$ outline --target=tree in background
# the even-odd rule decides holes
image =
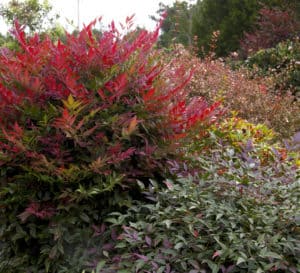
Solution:
[[[199,0],[194,4],[190,4],[185,1],[176,1],[171,7],[160,3],[160,8],[157,13],[160,15],[166,12],[167,16],[162,26],[162,34],[160,38],[160,44],[166,48],[173,43],[181,43],[184,45],[190,45],[197,36],[197,46],[205,51],[209,51],[213,33],[219,30],[220,34],[216,50],[218,55],[224,55],[231,51],[236,50],[242,35],[245,30],[249,30],[255,18],[257,7],[257,1],[253,0]],[[153,15],[152,19],[159,21]]]
[[[25,29],[28,34],[32,34],[36,32],[42,35],[47,34],[52,40],[56,40],[59,38],[63,40],[65,35],[65,30],[57,21],[60,15],[52,13],[52,7],[47,0],[41,2],[38,0],[11,0],[5,5],[0,3],[0,15],[10,28],[14,28],[14,22],[17,20],[20,25],[24,25]],[[8,33],[5,35],[0,35],[0,46],[6,48],[14,49],[19,46],[14,37]]]
[[[179,43],[185,45],[191,45],[193,40],[192,27],[192,11],[193,5],[190,4],[184,1],[176,1],[173,6],[169,6],[162,3],[159,3],[158,18],[154,16],[149,17],[158,23],[161,19],[160,18],[166,14],[166,17],[161,26],[162,35],[160,36],[159,43],[161,46],[166,47],[173,43]]]
[[[11,0],[5,5],[0,5],[0,17],[1,15],[9,26],[13,26],[15,20],[18,20],[19,24],[27,26],[30,32],[38,31],[40,32],[53,25],[59,16],[57,15],[51,16],[52,7],[47,0],[44,0],[41,4],[39,0],[26,0],[22,1],[16,0]]]
[[[238,49],[240,40],[243,35],[244,31],[250,31],[255,20],[258,7],[257,1],[249,0],[207,0],[197,1],[193,18],[193,32],[198,38],[198,46],[204,49],[204,53],[208,51],[213,32],[218,31],[220,32],[216,46],[216,53],[219,57],[227,54]]]
[[[299,18],[300,10],[300,2],[296,0],[209,0],[198,0],[196,4],[189,4],[185,1],[181,2],[177,1],[171,6],[161,4],[157,14],[167,13],[167,17],[162,26],[162,34],[160,38],[161,45],[166,47],[175,42],[185,45],[190,45],[193,38],[197,36],[197,47],[206,54],[210,49],[211,39],[216,31],[220,32],[216,45],[216,54],[219,56],[225,56],[234,51],[240,49],[240,41],[246,32],[253,32],[257,28],[256,23],[260,11],[262,7],[271,8],[277,7],[281,10],[294,10],[297,17]],[[152,16],[154,20],[158,19]]]

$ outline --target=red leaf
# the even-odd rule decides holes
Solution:
[[[128,17],[126,17],[126,24],[132,23],[131,22],[133,19],[135,15],[134,13],[133,15],[132,15]]]
[[[143,100],[146,102],[150,100],[153,96],[155,93],[155,88],[151,88],[148,92],[143,95]]]
[[[212,257],[213,259],[219,256],[220,256],[220,255],[219,251],[215,251]]]
[[[193,231],[193,236],[197,238],[198,236],[199,238],[199,232],[196,230]]]
[[[37,217],[41,219],[50,218],[55,214],[55,209],[52,205],[47,203],[43,203],[31,202],[24,212],[19,215],[18,217],[24,222],[26,221],[28,217],[32,215]]]

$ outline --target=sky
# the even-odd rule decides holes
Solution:
[[[67,19],[74,22],[75,27],[78,22],[77,6],[79,1],[80,11],[80,25],[82,26],[83,23],[87,24],[97,17],[101,16],[103,17],[102,21],[104,26],[109,24],[113,19],[115,23],[124,22],[126,17],[135,14],[134,21],[135,24],[148,29],[154,29],[155,23],[149,17],[149,15],[156,15],[156,11],[158,10],[160,2],[171,6],[175,1],[175,0],[47,0],[53,7],[54,11],[60,14],[60,24],[65,28],[71,30],[72,26],[68,23]],[[6,33],[7,29],[0,17],[0,33]],[[1,4],[8,2],[10,0],[0,0]]]

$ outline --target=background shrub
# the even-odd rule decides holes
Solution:
[[[183,65],[187,68],[193,66],[195,71],[191,80],[187,86],[192,96],[203,96],[209,101],[218,100],[223,99],[223,104],[227,109],[230,117],[230,111],[236,111],[239,117],[255,124],[262,123],[273,129],[279,138],[290,138],[295,132],[299,131],[300,125],[299,115],[294,115],[300,111],[299,104],[292,95],[287,93],[280,95],[274,91],[276,84],[275,77],[255,77],[246,69],[233,70],[221,60],[215,60],[208,58],[200,60],[181,46],[176,46],[170,54],[168,51],[165,55],[166,60],[169,60],[170,56],[176,56],[176,62],[173,62],[173,67],[177,67]]]
[[[256,74],[260,76],[272,77],[275,83],[273,93],[280,93],[284,94],[289,91],[299,99],[300,95],[300,65],[298,60],[300,59],[300,43],[298,39],[294,41],[288,41],[280,43],[275,47],[258,51],[254,54],[247,58],[244,64],[251,70],[254,76]]]
[[[279,43],[298,36],[299,34],[299,25],[300,23],[295,14],[293,10],[289,9],[270,8],[264,7],[259,12],[259,17],[257,21],[257,28],[252,32],[246,32],[241,42],[241,47],[242,51],[248,55],[252,53],[256,52],[261,49],[265,49],[275,47]]]

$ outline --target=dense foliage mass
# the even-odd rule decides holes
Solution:
[[[300,214],[295,203],[299,201],[299,185],[294,182],[265,182],[247,187],[243,185],[236,186],[231,180],[212,173],[211,166],[207,166],[211,173],[193,182],[189,179],[181,179],[173,184],[169,181],[169,189],[158,193],[156,205],[148,205],[140,203],[135,204],[126,214],[114,213],[106,221],[122,234],[112,243],[111,250],[107,252],[107,258],[102,258],[97,265],[98,272],[126,272],[191,272],[195,273],[206,272],[298,272],[300,268],[297,258],[300,254],[298,245],[299,241],[299,223],[295,216]],[[293,172],[291,172],[289,181],[293,181]]]
[[[296,37],[299,33],[300,26],[300,22],[296,18],[294,12],[291,10],[281,10],[277,8],[272,9],[262,8],[259,12],[259,17],[256,23],[257,25],[254,32],[250,33],[245,33],[244,37],[241,43],[242,50],[248,55],[252,52],[256,52],[261,49],[265,49],[274,47],[280,42]]]
[[[168,15],[152,33],[142,29],[131,30],[132,18],[126,18],[126,24],[117,29],[113,21],[105,31],[97,29],[97,21],[72,34],[42,29],[36,21],[44,10],[44,6],[35,0],[25,0],[24,5],[37,5],[37,13],[15,14],[34,23],[29,29],[16,23],[11,37],[0,37],[4,44],[0,49],[0,273],[35,273],[40,272],[63,273],[77,272],[110,273],[159,273],[300,272],[299,256],[300,228],[300,131],[300,105],[296,98],[299,87],[299,42],[297,38],[277,44],[278,37],[295,27],[299,16],[290,25],[277,22],[289,22],[285,9],[293,7],[297,14],[295,0],[199,1],[195,5],[176,1],[167,11]],[[246,35],[245,43],[253,50],[246,60],[238,60],[238,52],[224,60],[215,57],[227,53],[237,46],[242,32],[250,26],[255,12],[259,10],[261,3],[278,6],[281,10],[264,9],[268,16],[262,17],[257,29]],[[160,26],[163,31],[159,44],[169,46],[170,40],[188,45],[188,50],[181,45],[160,49],[156,48]],[[202,38],[193,37],[196,21],[204,26]],[[266,29],[271,24],[274,36],[268,38]],[[271,41],[275,47],[256,51]],[[202,59],[195,57],[208,49],[210,53]],[[9,7],[9,12],[15,7],[19,13],[24,4]],[[33,29],[39,29],[41,33],[32,35]],[[7,19],[15,13],[5,13]]]
[[[166,189],[161,190],[153,180],[149,189],[142,187],[148,196],[155,200],[154,204],[137,202],[125,213],[112,213],[105,220],[105,224],[97,229],[96,236],[106,247],[104,251],[99,250],[91,261],[98,272],[175,272],[190,272],[194,273],[207,272],[298,272],[300,268],[298,257],[300,253],[299,244],[300,237],[299,228],[299,220],[300,210],[298,205],[300,198],[299,170],[293,162],[300,147],[300,135],[296,134],[289,142],[288,148],[277,147],[268,145],[273,133],[263,125],[255,126],[240,119],[234,118],[221,122],[217,129],[211,129],[210,134],[200,140],[186,145],[187,161],[184,165],[172,160],[168,162],[172,173],[176,175],[176,180],[165,179]],[[246,134],[242,133],[245,128],[251,130]]]
[[[165,53],[165,59],[169,60],[171,56],[176,56],[176,62],[172,63],[173,67],[183,66],[187,69],[192,66],[194,67],[194,75],[187,86],[191,95],[205,97],[207,101],[221,100],[228,109],[227,113],[231,116],[231,111],[236,111],[238,116],[255,124],[263,123],[272,128],[281,139],[290,137],[300,129],[300,116],[294,113],[300,112],[300,107],[299,102],[296,102],[294,97],[289,94],[288,90],[278,91],[278,81],[284,79],[275,74],[271,77],[261,77],[266,74],[250,73],[245,69],[233,70],[221,60],[215,60],[208,57],[201,60],[180,45],[171,50],[171,54]],[[296,54],[291,53],[291,55],[287,55],[280,57],[282,61],[285,59],[290,59],[291,63],[294,63],[296,68]],[[258,57],[253,57],[254,59],[249,58],[249,66],[254,66]],[[297,77],[296,74],[298,70],[294,70],[295,74],[294,81]],[[257,61],[257,66],[264,63]],[[274,67],[270,63],[269,68]],[[282,68],[282,72],[287,71]],[[292,51],[288,50],[289,54]]]
[[[285,94],[289,92],[294,95],[295,95],[297,100],[300,100],[300,62],[299,64],[300,56],[300,44],[299,39],[289,41],[281,42],[274,47],[266,49],[262,49],[247,58],[243,64],[250,69],[252,76],[260,76],[269,77],[273,78],[275,84],[274,93],[281,94]]]
[[[294,156],[285,154],[284,150],[266,145],[266,139],[271,137],[265,130],[264,140],[255,134],[260,128],[253,129],[253,138],[249,135],[243,138],[230,129],[226,131],[221,127],[222,134],[213,133],[204,140],[192,143],[189,149],[189,154],[194,153],[189,159],[193,161],[188,166],[179,164],[175,161],[169,161],[171,170],[178,178],[174,181],[168,178],[165,182],[167,189],[161,190],[153,180],[147,195],[155,199],[155,204],[136,203],[125,213],[112,213],[105,220],[106,224],[96,230],[96,238],[110,238],[101,242],[106,246],[105,251],[99,251],[91,262],[98,272],[186,272],[198,273],[203,272],[298,272],[300,268],[298,257],[300,253],[299,244],[299,204],[300,194],[299,173],[297,167],[290,163]],[[290,142],[289,150],[299,149],[300,138],[296,135]],[[237,143],[231,142],[238,136],[240,143],[237,150]]]
[[[35,272],[45,267],[47,271],[54,272],[65,263],[64,254],[81,241],[78,233],[72,231],[90,229],[93,224],[101,222],[102,215],[114,209],[130,205],[131,198],[140,198],[137,181],[147,182],[149,178],[154,178],[161,182],[166,175],[165,164],[167,159],[174,157],[174,149],[178,140],[188,136],[190,128],[199,124],[210,123],[217,112],[218,103],[208,107],[204,100],[198,97],[190,98],[184,86],[191,76],[191,72],[179,68],[169,71],[169,66],[163,66],[152,49],[158,35],[158,29],[151,34],[146,31],[132,32],[122,36],[112,22],[110,29],[97,38],[92,34],[93,22],[77,35],[67,35],[65,44],[60,41],[53,42],[48,38],[41,39],[38,35],[27,38],[17,23],[14,33],[19,43],[19,51],[11,51],[2,47],[0,58],[0,120],[1,212],[1,241],[6,245],[2,249],[1,267],[16,272],[21,268]],[[127,28],[131,23],[129,18]]]

